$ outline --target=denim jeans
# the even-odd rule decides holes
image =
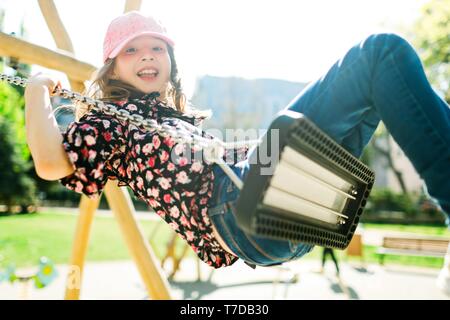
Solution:
[[[251,235],[239,227],[236,221],[236,206],[240,191],[217,164],[213,164],[214,180],[214,185],[213,194],[209,203],[208,216],[229,248],[240,258],[249,265],[269,266],[276,265],[298,258],[311,251],[313,246],[308,244],[296,243],[285,240],[277,240]],[[232,170],[244,181],[249,169],[249,164],[247,160],[231,166]]]
[[[415,51],[407,41],[395,34],[376,34],[368,37],[353,47],[339,60],[333,65],[325,75],[307,86],[285,109],[301,112],[338,143],[355,156],[359,158],[381,120],[401,148],[425,183],[430,196],[434,198],[446,214],[450,216],[450,107],[431,87],[426,77],[420,60]],[[220,234],[225,234],[225,240],[231,249],[242,250],[242,258],[249,254],[249,260],[267,264],[262,258],[267,252],[277,258],[272,261],[280,261],[280,256],[287,258],[290,243],[258,239],[258,251],[265,251],[257,255],[250,245],[253,240],[242,240],[241,232],[234,219],[235,203],[239,193],[227,176],[222,173],[214,183],[221,193],[214,193],[212,202],[215,206],[212,219]],[[292,250],[292,260],[311,250],[310,246],[299,244]],[[244,162],[232,168],[244,178],[249,166]],[[225,193],[224,189],[229,189],[230,193]],[[216,167],[214,171],[222,171]]]

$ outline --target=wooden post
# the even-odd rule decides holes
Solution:
[[[66,31],[56,30],[63,26],[52,0],[40,0],[41,10],[54,37],[58,47],[62,47],[66,51],[55,51],[0,32],[0,56],[14,57],[23,63],[40,65],[50,69],[58,70],[68,75],[73,90],[80,92],[84,89],[84,81],[89,79],[96,67],[76,59],[69,51],[74,51]],[[105,194],[121,228],[128,246],[140,272],[151,298],[156,299],[170,299],[169,285],[162,271],[158,266],[156,257],[144,238],[133,216],[134,208],[131,199],[126,191],[118,187],[117,182],[109,181],[105,187]],[[67,282],[65,298],[70,300],[79,299],[80,293],[83,268],[89,241],[89,236],[94,214],[99,205],[101,197],[92,200],[83,194],[80,201],[80,215],[75,233],[70,269],[76,269],[74,277],[77,281]],[[138,10],[141,4],[141,0],[127,0],[125,10]]]
[[[127,0],[125,4],[124,12],[134,11],[133,10],[139,11],[139,10],[141,6],[142,0]]]
[[[135,220],[134,215],[135,214],[133,204],[128,192],[117,185],[117,180],[109,180],[105,187],[105,194],[109,204],[118,222],[129,250],[137,266],[142,278],[151,298],[156,299],[171,299],[168,282],[162,270],[159,266],[156,258]]]
[[[72,249],[72,256],[70,262],[69,269],[75,271],[76,274],[69,273],[66,287],[65,298],[67,300],[79,300],[81,285],[84,263],[89,241],[89,236],[94,215],[99,205],[101,198],[95,199],[91,199],[84,195],[81,196],[79,209],[80,213],[77,224]]]

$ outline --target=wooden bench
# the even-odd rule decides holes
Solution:
[[[433,237],[393,236],[385,236],[383,239],[383,245],[376,252],[379,256],[379,263],[383,266],[385,255],[406,255],[417,256],[440,257],[445,257],[450,243],[450,239]]]

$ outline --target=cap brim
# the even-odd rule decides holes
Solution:
[[[111,58],[115,58],[126,45],[128,43],[134,39],[140,36],[145,35],[149,35],[162,40],[164,41],[171,46],[174,47],[174,41],[160,33],[154,32],[150,32],[146,31],[148,32],[142,32],[138,34],[133,35],[129,37],[124,40],[109,54],[108,58],[113,59]]]

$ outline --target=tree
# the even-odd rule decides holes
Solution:
[[[31,163],[23,158],[20,152],[17,142],[17,136],[14,129],[14,124],[4,117],[0,116],[0,203],[5,204],[10,212],[12,205],[23,205],[22,212],[26,212],[24,206],[36,205],[36,187],[35,182],[26,174],[30,167]]]
[[[449,83],[450,75],[450,0],[432,0],[422,7],[421,14],[412,28],[411,37],[413,43],[418,50],[428,76],[433,86],[444,94],[446,101],[450,103],[450,87]]]

